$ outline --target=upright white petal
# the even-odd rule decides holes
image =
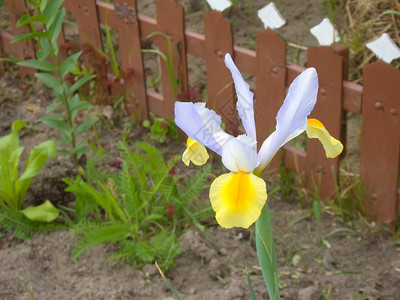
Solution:
[[[264,168],[280,148],[287,142],[305,130],[307,126],[307,117],[311,112],[315,105],[317,99],[318,87],[318,76],[316,70],[313,68],[308,68],[297,77],[291,84],[286,98],[277,115],[276,120],[277,121],[276,130],[263,144],[259,152],[260,164],[260,168]]]
[[[224,132],[221,128],[221,117],[219,116],[212,110],[205,108],[205,103],[177,102],[175,104],[175,124],[184,131],[190,139],[198,141],[218,154],[222,156],[222,147],[231,136]]]
[[[367,48],[374,52],[376,56],[380,59],[381,59],[387,63],[391,63],[392,60],[400,57],[400,49],[394,42],[387,33],[384,33],[377,39],[372,42],[366,44]]]
[[[340,37],[339,33],[334,27],[328,18],[324,18],[319,24],[315,26],[310,29],[311,34],[318,40],[319,44],[323,46],[326,45],[328,46],[335,42],[336,42],[340,41]]]
[[[224,145],[222,153],[222,161],[225,167],[231,171],[236,173],[243,172],[247,173],[252,171],[258,166],[259,162],[257,152],[250,146],[246,143],[241,142],[238,138],[232,138]]]
[[[306,122],[297,129],[282,142],[279,146],[274,148],[275,149],[270,149],[271,143],[275,136],[276,131],[273,132],[263,143],[261,148],[259,152],[259,156],[261,161],[259,167],[257,168],[262,169],[264,169],[269,163],[275,155],[279,150],[282,147],[291,140],[293,139],[305,131],[307,127],[307,122]]]
[[[257,14],[259,18],[260,18],[264,25],[264,28],[276,29],[281,27],[282,26],[286,23],[286,21],[282,16],[277,8],[273,2],[272,2],[267,5],[259,10],[258,10]]]
[[[222,11],[231,6],[232,6],[232,2],[228,0],[207,0],[208,4],[210,5],[211,9],[219,11]]]
[[[234,63],[229,53],[225,54],[225,65],[231,72],[233,79],[237,95],[238,100],[236,106],[243,125],[248,136],[249,136],[256,140],[256,130],[254,116],[254,105],[253,100],[254,94],[250,91],[249,86],[244,80],[240,72]]]

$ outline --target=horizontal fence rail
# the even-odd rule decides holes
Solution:
[[[184,92],[188,87],[187,54],[202,58],[207,68],[207,80],[208,106],[219,112],[231,133],[237,133],[238,121],[235,115],[234,87],[228,84],[233,81],[223,62],[224,53],[233,54],[235,63],[241,71],[255,77],[255,107],[259,144],[275,128],[275,116],[285,96],[287,86],[306,68],[286,62],[286,43],[273,31],[267,30],[257,33],[255,51],[235,46],[230,25],[220,12],[212,11],[204,15],[204,35],[185,30],[183,7],[172,0],[156,0],[156,19],[137,13],[136,0],[116,0],[114,4],[91,0],[65,0],[64,7],[75,16],[79,31],[80,46],[89,43],[102,50],[100,24],[110,26],[118,31],[121,70],[134,70],[134,75],[126,81],[124,86],[128,112],[138,114],[143,121],[150,112],[161,117],[173,118],[174,90],[165,64],[161,63],[162,94],[146,88],[140,40],[155,32],[163,32],[171,38],[174,72],[180,76],[179,88]],[[398,186],[400,137],[399,115],[400,111],[400,71],[387,64],[379,61],[364,68],[364,86],[347,81],[349,52],[347,48],[338,45],[334,47],[323,47],[309,48],[307,52],[307,65],[317,68],[320,86],[317,104],[312,114],[324,123],[333,135],[344,142],[345,111],[362,115],[361,138],[360,175],[366,190],[364,200],[369,217],[383,223],[394,224],[400,211],[400,190]],[[306,174],[308,188],[313,188],[318,177],[322,177],[321,194],[326,197],[332,196],[335,191],[333,176],[338,174],[339,158],[327,161],[321,146],[313,140],[307,140],[307,152],[285,145],[284,162],[286,167]],[[24,13],[22,0],[7,0],[12,26],[13,34],[1,31],[0,38],[3,52],[13,53],[20,59],[32,58],[34,46],[28,43],[10,44],[11,39],[26,29],[15,28],[16,16]],[[150,40],[156,43],[160,52],[168,53],[168,44],[162,36],[154,35]],[[276,159],[270,167],[279,167]],[[59,42],[65,41],[63,34]]]

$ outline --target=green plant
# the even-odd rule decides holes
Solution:
[[[156,117],[154,114],[150,113],[153,123],[149,120],[145,120],[143,123],[143,127],[147,128],[150,130],[149,135],[150,138],[161,143],[165,141],[166,136],[169,135],[175,139],[176,140],[180,139],[179,138],[179,134],[176,126],[174,122],[174,121],[163,119],[165,118]]]
[[[174,97],[174,100],[177,100],[178,92],[180,93],[182,92],[181,77],[180,79],[179,73],[177,77],[174,70],[174,67],[172,55],[172,42],[170,37],[166,34],[162,32],[154,32],[150,34],[144,39],[149,39],[155,36],[161,36],[165,38],[167,42],[168,46],[168,57],[164,53],[159,50],[155,49],[142,49],[141,52],[146,53],[153,53],[158,55],[162,58],[166,65],[169,75],[171,83],[171,85]],[[180,51],[179,44],[177,46],[178,51]],[[176,90],[178,85],[179,90],[180,91]]]
[[[32,233],[37,231],[41,227],[46,226],[46,222],[52,222],[58,217],[59,213],[57,209],[47,200],[42,204],[38,206],[30,206],[22,210],[22,205],[27,191],[30,185],[49,157],[56,157],[55,141],[46,141],[33,148],[29,154],[27,159],[21,176],[19,176],[19,168],[20,158],[24,149],[19,143],[19,136],[18,132],[27,125],[23,121],[17,120],[12,125],[11,134],[5,136],[0,139],[0,224],[8,230],[14,230],[14,235],[22,239],[27,239]]]
[[[61,154],[70,155],[73,159],[76,165],[79,165],[79,160],[81,156],[90,151],[90,149],[86,144],[86,138],[77,139],[98,120],[95,118],[88,119],[80,124],[76,121],[76,117],[84,110],[93,107],[89,103],[81,100],[77,90],[83,85],[94,77],[87,74],[69,87],[65,81],[66,76],[71,73],[78,60],[82,53],[80,52],[70,55],[63,61],[58,58],[59,48],[57,43],[57,39],[60,33],[65,17],[65,9],[61,7],[64,0],[52,0],[48,2],[45,0],[28,0],[37,13],[32,16],[26,15],[21,17],[18,22],[18,27],[30,25],[32,32],[22,34],[13,39],[12,43],[29,39],[33,39],[37,41],[38,49],[36,53],[37,59],[26,60],[18,63],[18,65],[37,69],[39,72],[34,75],[45,85],[54,90],[56,96],[56,102],[48,107],[46,111],[47,115],[41,118],[41,121],[51,127],[60,131],[62,138],[56,142],[59,145],[69,145],[69,149],[61,149],[57,151]],[[61,105],[64,105],[65,113],[58,113],[48,114]],[[42,30],[34,31],[37,25],[41,26]]]
[[[366,190],[361,181],[359,176],[355,173],[349,172],[341,169],[339,173],[339,177],[336,176],[336,172],[332,171],[335,184],[336,194],[336,202],[330,204],[330,208],[333,213],[338,216],[341,222],[348,222],[359,216],[359,212],[364,212],[365,210],[363,202],[363,197],[366,193]]]
[[[24,149],[19,143],[19,136],[18,132],[27,124],[19,119],[12,124],[11,134],[5,136],[0,139],[0,205],[6,210],[20,210],[26,193],[33,179],[39,172],[45,163],[48,157],[56,157],[55,142],[53,141],[48,141],[44,142],[32,149],[26,161],[24,170],[20,178],[18,175],[18,168],[21,155]]]
[[[77,224],[73,226],[72,231],[83,235],[80,241],[76,244],[72,253],[72,257],[77,257],[85,251],[97,244],[104,243],[118,243],[120,249],[111,256],[115,259],[121,259],[138,267],[156,260],[164,270],[173,267],[173,260],[181,251],[177,241],[178,237],[187,225],[193,223],[202,229],[202,225],[196,220],[209,208],[201,209],[193,202],[201,193],[211,168],[198,172],[179,188],[177,184],[178,178],[173,174],[175,165],[181,157],[175,156],[165,162],[160,152],[149,144],[138,142],[135,146],[140,150],[132,152],[125,143],[119,142],[119,148],[123,158],[123,162],[121,171],[111,175],[100,172],[89,160],[85,180],[79,177],[73,180],[68,178],[63,180],[68,184],[66,191],[73,192],[76,197],[76,212]],[[191,209],[197,213],[190,213]]]

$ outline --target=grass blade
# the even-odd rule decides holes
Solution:
[[[167,279],[158,265],[156,261],[155,263],[157,268],[161,275],[165,281],[167,285],[176,298],[177,300],[181,300],[179,296],[174,289],[168,279]]]

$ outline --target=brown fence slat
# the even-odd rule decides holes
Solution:
[[[103,50],[99,23],[99,19],[97,13],[96,0],[82,0],[75,4],[71,1],[67,1],[70,3],[70,7],[75,15],[77,24],[79,29],[79,36],[81,47],[88,44],[94,46],[99,49]]]
[[[83,51],[83,60],[86,67],[90,68],[92,63],[97,62],[96,66],[99,70],[99,73],[103,75],[103,78],[97,78],[97,81],[101,82],[99,89],[101,94],[100,97],[102,100],[109,101],[109,87],[105,84],[107,81],[107,68],[97,60],[104,59],[97,52],[96,48],[102,51],[103,49],[99,20],[97,12],[96,0],[80,0],[77,4],[72,1],[68,1],[66,7],[75,15],[77,24],[79,29],[79,36],[80,46]],[[112,11],[107,13],[111,15]]]
[[[377,221],[389,224],[396,221],[397,193],[398,185],[400,137],[400,103],[399,99],[400,91],[400,72],[391,66],[381,61],[379,61],[364,68],[364,93],[362,111],[362,117],[360,159],[360,173],[362,181],[368,194],[364,197],[366,212],[379,212],[374,216]]]
[[[17,23],[19,18],[26,14],[24,6],[24,1],[20,0],[5,0],[8,8],[10,19],[11,28],[14,36],[15,37],[23,33],[30,32],[26,26],[21,27],[17,27]],[[23,60],[24,59],[32,59],[36,57],[34,44],[32,40],[21,41],[13,44],[13,48],[15,56],[19,59]],[[37,71],[31,68],[25,67],[20,67],[18,71],[22,74],[28,74],[32,75]]]
[[[143,121],[148,118],[148,113],[145,78],[144,75],[144,71],[140,41],[140,31],[137,16],[136,0],[114,0],[115,9],[113,14],[117,16],[120,20],[116,28],[118,32],[119,42],[119,49],[121,64],[121,71],[124,75],[123,78],[124,82],[123,86],[126,99],[126,109],[129,114],[134,114],[139,120]]]
[[[215,110],[221,116],[223,121],[226,125],[227,130],[231,133],[236,133],[238,123],[237,114],[235,108],[235,97],[233,81],[230,72],[226,67],[224,63],[224,55],[229,52],[232,57],[233,49],[233,44],[231,26],[229,22],[224,18],[220,12],[212,11],[204,16],[205,47],[206,55],[207,79],[208,107]]]
[[[257,132],[258,149],[264,140],[275,130],[276,122],[275,118],[280,107],[285,97],[286,91],[286,44],[275,31],[268,29],[257,33],[256,42],[256,58],[257,62],[255,100],[255,117]],[[277,157],[268,165],[269,169],[279,170],[279,163]]]
[[[184,7],[172,0],[157,0],[156,3],[157,25],[157,31],[165,33],[171,38],[172,57],[176,83],[175,84],[178,94],[187,89],[187,71],[186,52],[185,37],[184,33],[185,29],[184,24]],[[170,75],[166,66],[163,60],[161,60],[161,76],[163,95],[163,104],[167,118],[173,118],[174,104],[174,97]],[[169,53],[167,40],[163,36],[159,36],[156,38],[160,51],[168,57]]]
[[[3,76],[5,73],[5,68],[4,61],[1,60],[2,57],[3,59],[4,54],[3,50],[3,46],[1,40],[0,41],[0,76]]]
[[[315,67],[318,73],[319,85],[319,90],[317,103],[310,117],[319,119],[325,126],[332,136],[341,141],[342,95],[343,58],[335,54],[330,47],[323,47],[309,48],[308,53],[308,67]],[[308,188],[313,189],[319,182],[319,176],[321,176],[321,196],[325,198],[333,195],[335,188],[332,167],[337,175],[338,169],[338,158],[327,159],[323,148],[319,141],[315,139],[307,139],[307,172],[307,184]]]

